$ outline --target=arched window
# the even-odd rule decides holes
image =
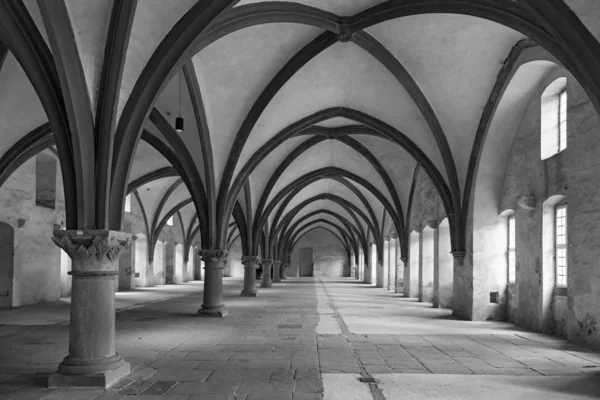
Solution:
[[[166,224],[169,226],[173,226],[174,220],[174,216],[172,216],[167,220]]]
[[[567,204],[560,204],[556,206],[555,213],[555,248],[556,270],[556,285],[559,287],[567,287],[568,256],[567,249],[568,244],[567,229]]]
[[[566,86],[567,82],[566,78],[559,78],[550,84],[543,93],[541,99],[541,159],[544,160],[566,149],[567,145],[567,93]]]
[[[516,233],[515,215],[510,215],[507,220],[508,226],[508,246],[507,251],[508,273],[508,279],[509,283],[514,283],[516,280],[516,239],[515,241]]]

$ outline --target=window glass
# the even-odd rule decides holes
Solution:
[[[174,216],[171,216],[167,221],[167,225],[169,226],[173,226],[174,218]]]
[[[515,217],[511,215],[508,219],[508,278],[509,282],[516,282],[516,262],[515,239],[516,232],[515,225]]]
[[[555,238],[556,248],[556,282],[557,286],[567,286],[567,270],[568,266],[567,259],[567,205],[561,205],[556,207],[556,228],[555,232],[556,236]]]
[[[558,111],[558,136],[559,146],[558,150],[559,152],[565,149],[567,145],[567,94],[566,90],[559,95],[558,104],[559,104]]]

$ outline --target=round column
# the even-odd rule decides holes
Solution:
[[[271,269],[273,261],[272,259],[263,259],[262,262],[263,272],[262,277],[262,281],[260,286],[263,287],[267,288],[272,287],[271,274]]]
[[[52,239],[56,245],[62,248],[72,258],[72,287],[70,313],[69,354],[58,367],[57,373],[51,375],[48,380],[48,387],[89,386],[107,388],[130,373],[130,366],[115,350],[115,313],[114,286],[119,274],[118,260],[121,253],[131,245],[131,234],[123,232],[103,230],[58,230]]]
[[[205,269],[204,284],[203,303],[197,315],[201,315],[215,317],[223,317],[227,315],[227,311],[224,306],[222,299],[223,285],[223,276],[224,264],[227,258],[227,251],[218,249],[203,249],[198,252],[205,264],[204,271]]]
[[[240,295],[243,297],[257,297],[256,282],[256,273],[257,265],[260,261],[260,258],[257,256],[243,256],[241,259],[242,263],[244,266],[244,286],[242,291]]]
[[[280,283],[281,281],[281,268],[282,262],[280,261],[273,261],[273,282],[276,283]]]
[[[280,276],[282,280],[283,280],[287,279],[286,274],[286,269],[289,264],[282,262],[280,269]]]

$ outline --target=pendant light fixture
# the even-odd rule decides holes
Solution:
[[[182,69],[180,69],[179,90],[179,115],[180,116],[176,117],[175,124],[175,131],[180,134],[183,133],[184,127],[184,120],[181,116],[181,106],[182,84]]]

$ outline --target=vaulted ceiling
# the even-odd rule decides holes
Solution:
[[[468,206],[486,139],[508,136],[537,84],[552,69],[564,64],[580,81],[598,107],[600,96],[593,87],[600,79],[587,73],[600,63],[585,51],[597,50],[600,33],[600,6],[593,0],[483,0],[475,3],[463,0],[383,1],[374,0],[218,1],[205,4],[191,0],[148,0],[127,2],[87,0],[56,0],[65,9],[64,15],[39,1],[23,0],[32,22],[60,70],[65,57],[77,57],[92,114],[97,118],[107,56],[122,52],[121,73],[114,98],[114,126],[105,134],[114,136],[113,181],[109,205],[119,204],[119,181],[126,181],[144,205],[149,220],[159,223],[179,209],[190,232],[198,230],[205,247],[223,248],[238,233],[244,243],[245,252],[276,256],[315,226],[333,230],[351,252],[394,232],[403,238],[411,230],[407,220],[416,165],[422,167],[436,185],[454,229],[453,249],[460,251]],[[49,121],[37,90],[11,50],[0,51],[0,152],[9,166],[6,154],[31,150],[41,135],[38,130]],[[70,22],[74,42],[70,52],[55,43],[66,36],[56,24],[62,17]],[[175,116],[185,118],[185,131],[180,134],[174,131]],[[562,18],[572,23],[566,31],[550,24]],[[126,35],[121,46],[109,46],[117,35]],[[403,251],[409,242],[400,240]]]

